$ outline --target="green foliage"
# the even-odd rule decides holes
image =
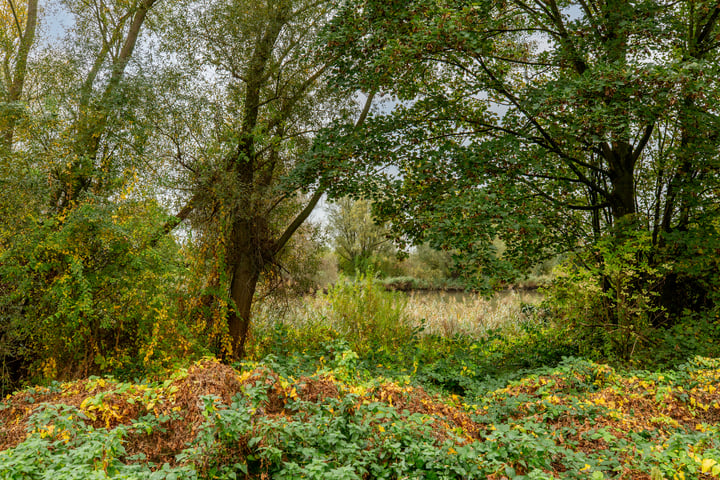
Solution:
[[[192,423],[187,444],[175,450],[175,456],[162,465],[149,461],[144,454],[129,454],[138,444],[148,448],[153,429],[161,430],[168,417],[149,414],[109,428],[93,428],[86,405],[111,409],[120,402],[139,401],[139,391],[160,393],[156,387],[120,384],[112,392],[88,393],[104,381],[98,378],[82,384],[88,391],[80,409],[62,404],[64,394],[77,400],[77,384],[57,385],[30,417],[21,443],[0,453],[0,476],[10,479],[41,479],[51,475],[59,480],[87,478],[206,479],[274,478],[351,479],[376,478],[481,479],[502,476],[508,479],[701,478],[720,475],[720,431],[712,419],[720,412],[717,383],[720,375],[719,360],[698,357],[674,369],[659,372],[623,371],[577,358],[566,358],[555,367],[526,370],[513,379],[499,380],[466,396],[429,396],[425,390],[400,379],[377,378],[363,379],[358,375],[357,354],[347,349],[337,353],[334,363],[298,379],[279,374],[270,362],[248,366],[240,373],[212,362],[192,367],[193,381],[187,382],[188,371],[180,372],[164,383],[163,394],[153,398],[154,405]],[[43,398],[40,391],[28,390],[3,403],[3,412],[18,406],[30,395]],[[197,413],[178,408],[177,401],[188,401],[187,394]],[[179,378],[184,388],[182,397],[171,394]]]
[[[248,350],[248,359],[261,360],[269,355],[282,358],[284,362],[296,365],[305,363],[311,371],[320,357],[327,353],[325,346],[333,343],[341,334],[327,321],[327,317],[321,316],[306,318],[302,322],[288,321],[278,317],[277,312],[273,312],[271,318],[266,321],[265,312],[258,312],[259,308],[256,312],[257,321],[253,334],[253,338]]]
[[[433,285],[442,286],[456,280],[459,274],[454,268],[454,264],[451,252],[443,251],[434,249],[425,243],[416,247],[409,255],[406,264],[405,269],[408,275],[428,282]]]
[[[411,276],[401,276],[397,277],[388,277],[381,279],[381,282],[387,289],[392,290],[406,291],[427,289],[431,288],[431,284],[425,280]]]
[[[224,466],[210,463],[207,467],[208,477],[231,478],[230,473],[258,474],[260,465],[272,478],[285,479],[305,478],[318,479],[361,479],[367,476],[374,478],[401,478],[409,474],[439,479],[450,479],[476,472],[476,454],[470,448],[459,448],[452,439],[445,442],[437,441],[432,434],[434,425],[430,419],[421,415],[403,415],[393,407],[379,402],[358,404],[358,397],[349,394],[340,399],[327,398],[320,402],[310,402],[290,399],[285,407],[291,412],[303,412],[302,418],[292,417],[281,420],[268,417],[252,421],[251,412],[258,411],[267,400],[265,389],[250,388],[228,408],[213,404],[210,398],[206,404],[207,422],[204,427],[207,433],[203,438],[211,439],[209,444],[202,441],[188,454],[190,458],[207,459],[209,454],[219,452],[250,437],[247,443],[252,452],[244,463]]]
[[[303,313],[298,313],[288,306],[286,311],[282,302],[259,302],[255,308],[256,325],[249,351],[251,359],[260,359],[270,354],[295,363],[316,364],[319,358],[328,355],[332,358],[337,349],[336,342],[346,345],[363,356],[392,355],[398,347],[412,341],[415,332],[409,324],[405,311],[407,300],[403,294],[389,291],[370,274],[363,274],[353,280],[342,277],[332,286],[326,294],[318,293],[316,298],[303,302]]]
[[[21,233],[6,238],[0,254],[0,270],[4,286],[0,294],[0,324],[2,329],[4,362],[23,361],[30,374],[38,378],[69,377],[99,372],[136,373],[170,365],[176,361],[178,351],[188,352],[187,333],[179,322],[176,308],[182,271],[178,248],[170,238],[163,238],[155,245],[156,226],[163,216],[152,203],[127,202],[117,205],[94,198],[87,198],[81,205],[69,211],[64,217],[44,219]]]
[[[547,309],[524,303],[510,310],[510,314],[494,328],[479,329],[476,334],[429,333],[428,321],[410,322],[406,305],[403,310],[396,310],[407,302],[402,293],[389,293],[365,276],[362,283],[336,285],[325,298],[304,299],[303,306],[309,305],[309,311],[266,309],[256,311],[258,321],[251,349],[253,359],[260,359],[269,354],[273,359],[273,367],[290,376],[305,375],[331,364],[349,347],[357,353],[359,370],[362,377],[382,375],[411,379],[435,391],[467,395],[485,391],[492,385],[524,369],[557,364],[566,356],[578,355],[578,347],[572,343],[573,337],[565,330],[550,323]],[[449,308],[441,300],[431,304],[438,317],[449,314]]]
[[[463,274],[460,266],[464,260],[463,256],[457,252],[452,252],[435,249],[426,244],[422,244],[411,250],[407,257],[396,266],[402,275],[387,277],[381,280],[388,288],[395,290],[464,290],[472,286],[474,282],[468,282]]]
[[[706,352],[711,355],[718,338],[717,326],[713,322],[716,312],[712,298],[714,289],[710,286],[717,281],[715,269],[702,267],[698,261],[682,256],[673,257],[653,247],[649,233],[641,229],[626,228],[622,233],[600,239],[589,251],[576,254],[559,267],[552,285],[547,289],[544,304],[564,327],[583,355],[590,357],[661,365],[675,358],[675,362]],[[687,239],[692,238],[698,233],[690,231],[683,236]],[[678,275],[689,284],[683,287],[678,280]],[[686,289],[687,294],[679,298],[675,296]],[[715,240],[708,234],[708,245]]]
[[[591,254],[581,254],[566,263],[564,269],[559,271],[545,303],[556,311],[559,317],[568,323],[569,330],[577,333],[576,341],[584,354],[591,355],[594,348],[601,348],[603,354],[629,360],[638,347],[646,346],[653,327],[661,322],[663,312],[654,299],[658,294],[658,285],[664,277],[665,272],[650,265],[648,261],[651,245],[645,231],[630,232],[625,238],[606,238],[597,243]]]
[[[330,313],[328,319],[358,353],[363,354],[369,351],[385,350],[390,352],[399,344],[412,336],[412,329],[408,324],[404,312],[406,302],[403,296],[385,290],[369,273],[360,275],[354,282],[340,280],[329,291],[327,297],[330,307]]]
[[[717,307],[700,313],[688,313],[669,328],[662,329],[656,333],[653,339],[653,347],[643,351],[638,352],[637,364],[663,368],[673,367],[697,356],[713,358],[720,358],[720,311]]]
[[[329,223],[327,228],[337,256],[340,271],[349,276],[355,276],[370,270],[386,276],[393,273],[393,260],[395,249],[389,239],[389,230],[387,225],[376,223],[372,216],[371,203],[367,200],[360,199],[356,200],[347,197],[339,200],[329,207],[328,218]]]
[[[15,448],[0,452],[0,477],[10,480],[39,480],[51,477],[58,480],[115,479],[125,479],[129,480],[141,478],[152,480],[192,479],[197,477],[192,467],[166,468],[158,469],[148,462],[128,462],[125,444],[136,428],[134,425],[120,425],[112,429],[96,429],[86,424],[87,418],[83,412],[73,407],[59,404],[45,406],[31,417],[28,437]]]
[[[717,290],[717,277],[708,273],[717,263],[715,232],[710,249],[699,249],[700,232],[717,227],[719,118],[715,106],[720,96],[717,82],[720,20],[715,3],[690,1],[675,3],[607,1],[588,8],[586,2],[571,1],[534,9],[522,1],[493,2],[417,0],[390,3],[377,0],[346,1],[326,34],[328,49],[340,58],[333,69],[338,84],[378,88],[400,102],[370,118],[359,132],[343,126],[324,133],[327,144],[350,156],[360,172],[344,182],[340,178],[331,188],[339,194],[358,189],[375,200],[381,220],[390,219],[396,238],[464,252],[463,273],[488,290],[523,275],[535,265],[557,254],[588,247],[611,236],[621,245],[629,223],[649,245],[641,260],[627,265],[640,276],[661,274],[666,281],[642,280],[636,292],[633,282],[615,278],[619,295],[628,295],[601,315],[628,317],[650,297],[685,298],[684,284],[702,285],[705,291]],[[349,168],[343,156],[337,168]]]

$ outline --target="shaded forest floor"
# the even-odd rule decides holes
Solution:
[[[156,383],[124,383],[102,377],[26,389],[7,397],[0,406],[0,479],[52,479],[124,478],[128,479],[267,478],[361,479],[366,478],[475,478],[506,479],[583,478],[662,479],[718,478],[720,474],[720,360],[699,358],[662,374],[639,371],[620,373],[607,366],[569,358],[555,368],[537,369],[475,397],[431,393],[406,379],[369,376],[358,370],[355,353],[347,349],[310,376],[281,376],[271,363],[244,364],[239,371],[207,358]]]

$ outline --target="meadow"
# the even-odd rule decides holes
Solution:
[[[481,338],[489,331],[510,327],[527,319],[527,306],[538,306],[543,296],[535,290],[519,290],[509,289],[497,293],[492,297],[488,298],[474,292],[434,290],[418,290],[407,293],[401,292],[387,295],[396,307],[402,310],[401,320],[413,328],[422,328],[425,334],[453,337],[459,335]],[[333,309],[333,291],[328,295],[320,292],[298,297],[288,297],[257,305],[255,313],[256,322],[260,329],[265,329],[277,322],[300,326],[319,321],[332,323],[336,318]]]

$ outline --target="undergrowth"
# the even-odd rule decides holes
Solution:
[[[550,321],[544,305],[517,303],[503,322],[471,333],[441,334],[407,317],[405,298],[380,288],[369,278],[358,283],[339,285],[324,298],[326,308],[285,321],[261,322],[254,335],[253,358],[232,368],[209,359],[175,370],[158,381],[128,382],[99,377],[26,389],[9,396],[0,405],[0,479],[281,479],[574,479],[700,479],[720,477],[720,361],[701,356],[678,366],[681,355],[673,351],[711,352],[694,329],[674,338],[679,348],[658,349],[656,372],[619,368],[578,358],[579,349],[571,331]],[[715,325],[715,317],[706,317],[706,323]]]
[[[7,398],[0,407],[1,426],[0,478],[61,480],[97,478],[147,479],[359,479],[382,478],[487,479],[615,478],[619,479],[716,478],[720,473],[720,361],[699,357],[675,370],[658,373],[642,372],[620,373],[608,366],[568,357],[556,367],[527,370],[522,377],[474,395],[435,395],[400,378],[368,377],[352,350],[337,352],[323,367],[309,376],[291,377],[278,374],[269,363],[247,364],[237,371],[209,359],[177,372],[164,383],[132,384],[102,378],[25,390]]]

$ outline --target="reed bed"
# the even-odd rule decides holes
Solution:
[[[465,294],[461,295],[436,293],[429,295],[425,293],[413,294],[409,296],[405,312],[413,327],[423,325],[425,333],[449,337],[460,335],[476,337],[482,337],[490,330],[504,329],[511,332],[528,319],[527,310],[523,305],[539,303],[540,297],[537,293],[532,294],[510,291],[497,293],[495,297],[488,299],[478,295]]]
[[[495,297],[489,299],[469,293],[423,292],[409,294],[395,293],[402,320],[412,327],[420,330],[422,334],[452,337],[459,335],[481,338],[490,330],[502,329],[511,334],[529,319],[527,305],[537,305],[542,297],[536,292],[510,291],[498,292]],[[311,329],[321,325],[337,332],[343,332],[343,316],[334,310],[326,294],[317,294],[271,302],[258,302],[254,311],[254,324],[259,328],[268,327],[278,322],[300,329]]]

